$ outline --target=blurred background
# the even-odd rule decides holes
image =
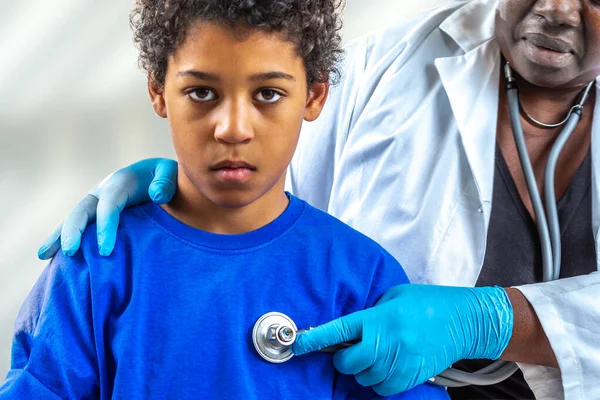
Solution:
[[[144,75],[136,68],[137,53],[131,41],[128,18],[132,2],[121,0],[0,0],[0,155],[0,384],[8,371],[14,319],[21,304],[46,263],[38,260],[36,255],[38,247],[90,188],[112,171],[140,159],[157,156],[174,158],[166,122],[155,116],[148,101]],[[346,0],[344,41],[390,24],[401,22],[421,12],[447,2],[443,0]]]

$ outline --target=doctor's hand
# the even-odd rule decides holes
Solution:
[[[298,335],[292,349],[295,355],[300,355],[340,343],[358,340],[357,344],[337,352],[333,356],[334,367],[342,374],[354,374],[356,379],[362,386],[372,386],[376,393],[387,396],[405,391],[424,382],[440,373],[461,359],[498,359],[508,344],[512,334],[513,324],[513,308],[504,289],[497,287],[472,288],[406,284],[394,287],[384,294],[374,307],[345,316]]]
[[[151,200],[160,204],[169,202],[176,192],[177,176],[177,163],[169,159],[146,159],[119,170],[108,177],[91,191],[71,212],[63,223],[45,242],[38,251],[38,257],[43,260],[52,258],[61,246],[64,254],[68,256],[74,255],[80,247],[81,237],[88,224],[97,219],[97,237],[100,254],[104,256],[110,255],[115,245],[120,214],[125,207],[140,204]]]

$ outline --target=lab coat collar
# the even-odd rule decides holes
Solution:
[[[493,188],[493,163],[495,151],[498,101],[498,88],[500,68],[500,49],[494,37],[495,16],[497,0],[476,0],[466,4],[451,15],[441,24],[440,29],[450,36],[465,53],[455,57],[436,59],[435,63],[451,105],[480,198],[486,222],[489,218]]]
[[[500,51],[496,40],[489,40],[482,45],[460,56],[436,59],[435,64],[446,92],[448,96],[471,170],[482,202],[491,203],[493,188],[493,172],[497,125],[498,91],[500,67]],[[488,218],[492,206],[482,208]]]
[[[493,38],[494,36],[495,19],[497,0],[474,0],[459,8],[456,12],[451,15],[440,25],[440,29],[450,36],[465,53],[467,53]]]

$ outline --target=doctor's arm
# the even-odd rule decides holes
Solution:
[[[339,371],[346,374],[367,374],[378,393],[387,395],[406,390],[435,376],[461,359],[502,359],[520,362],[527,378],[527,368],[543,369],[543,373],[532,377],[527,381],[539,398],[554,398],[564,391],[564,398],[600,398],[600,347],[597,342],[600,335],[600,307],[596,306],[600,290],[600,273],[590,275],[510,289],[495,287],[471,288],[428,285],[405,285],[391,288],[374,307],[335,320],[300,335],[293,348],[295,354],[299,355],[342,342],[357,340],[361,342],[334,355],[334,364]],[[531,364],[557,366],[561,369],[526,365]]]
[[[534,309],[527,299],[518,289],[512,288],[508,288],[506,291],[513,308],[514,322],[513,330],[511,338],[506,348],[500,358],[503,360],[558,368],[556,357],[540,321]]]
[[[434,377],[461,359],[498,359],[507,347],[513,328],[513,310],[505,289],[497,287],[471,288],[413,284],[395,286],[388,290],[372,308],[344,316],[299,335],[293,346],[294,354],[300,355],[342,342],[358,341],[357,344],[336,353],[333,360],[338,372],[364,377],[361,381],[369,384],[380,395],[389,395],[405,391]]]
[[[521,286],[516,288],[525,297],[535,313],[555,356],[559,369],[522,365],[526,379],[529,369],[538,369],[535,380],[527,379],[538,398],[557,398],[554,392],[563,393],[562,399],[600,399],[600,301],[600,272],[590,274],[551,282]],[[534,353],[535,349],[527,349],[527,340],[515,340],[514,355],[507,348],[506,358],[521,358],[525,355]],[[548,349],[540,339],[541,351]],[[533,333],[533,337],[540,335]],[[539,330],[539,325],[535,330]]]

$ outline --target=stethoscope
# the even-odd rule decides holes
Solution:
[[[517,84],[512,74],[512,69],[506,60],[503,67],[506,80],[506,89],[510,120],[520,160],[526,180],[527,188],[531,199],[542,250],[543,278],[544,282],[556,280],[560,278],[561,254],[561,247],[560,230],[555,191],[555,171],[558,158],[566,142],[574,130],[582,115],[584,105],[588,98],[595,81],[590,82],[582,91],[569,111],[564,120],[556,124],[545,124],[531,117],[520,104]],[[546,165],[544,177],[544,192],[545,208],[542,202],[525,142],[520,116],[522,110],[524,117],[534,124],[546,128],[555,128],[564,125],[551,150]],[[519,368],[515,363],[498,360],[481,370],[470,373],[450,368],[430,380],[437,384],[449,387],[460,387],[470,385],[492,385],[503,381],[512,375]]]
[[[560,279],[561,250],[560,229],[556,202],[554,178],[558,158],[565,144],[582,116],[583,108],[595,81],[590,82],[580,94],[564,120],[556,124],[545,124],[531,117],[520,105],[517,83],[513,77],[510,65],[506,60],[504,64],[507,98],[511,124],[520,160],[531,199],[542,249],[543,282]],[[256,323],[252,334],[255,349],[262,358],[273,363],[285,362],[293,357],[291,347],[297,336],[304,331],[298,330],[293,320],[284,314],[276,312],[264,314]],[[547,161],[544,178],[545,185],[544,190],[545,208],[542,202],[526,146],[521,121],[521,113],[534,124],[547,128],[554,128],[564,125],[552,148]],[[480,370],[471,373],[451,368],[449,368],[429,381],[435,384],[450,387],[460,387],[470,385],[492,385],[503,381],[512,375],[518,368],[515,363],[499,360]],[[334,352],[352,345],[354,343],[343,343],[321,350],[325,352]]]
[[[255,323],[252,334],[253,342],[256,352],[264,359],[272,363],[281,363],[287,361],[293,357],[291,346],[294,342],[298,334],[301,334],[307,330],[298,330],[293,320],[285,314],[278,312],[270,312],[261,316]],[[321,349],[320,352],[329,353],[333,353],[339,350],[349,347],[356,343],[346,342]]]

